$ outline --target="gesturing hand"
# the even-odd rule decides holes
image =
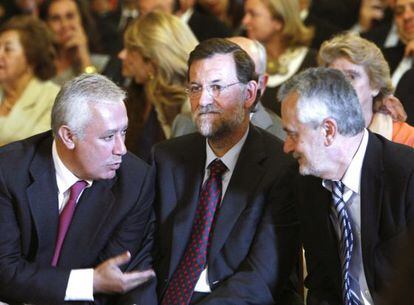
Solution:
[[[130,261],[130,254],[127,250],[127,252],[109,259],[102,263],[94,269],[93,282],[94,293],[125,293],[144,283],[155,276],[155,272],[151,269],[143,271],[122,272],[119,267],[120,266]]]

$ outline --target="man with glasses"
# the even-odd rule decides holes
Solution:
[[[236,44],[225,39],[215,38],[201,42],[189,56],[188,91],[193,116],[198,132],[166,141],[155,146],[153,156],[153,168],[156,172],[156,193],[155,206],[158,223],[157,239],[158,255],[155,262],[158,279],[160,304],[282,304],[281,292],[298,254],[298,226],[293,207],[291,182],[295,171],[293,159],[283,156],[282,142],[270,134],[250,124],[250,111],[257,98],[257,78],[251,58]]]

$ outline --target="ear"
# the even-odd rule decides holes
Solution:
[[[337,124],[335,120],[331,118],[326,118],[322,123],[322,131],[324,138],[324,142],[325,146],[329,146],[333,143],[335,138],[337,135],[337,131],[338,129]]]
[[[244,95],[245,100],[244,107],[246,109],[250,109],[251,107],[254,103],[255,102],[258,88],[258,85],[256,81],[249,81],[246,85],[244,92],[245,97]]]
[[[372,88],[371,93],[372,98],[375,98],[379,93],[379,89],[373,89]]]
[[[269,76],[266,72],[265,74],[261,76],[259,80],[260,84],[261,93],[261,97],[263,96],[264,92],[266,89],[267,84],[269,79]]]
[[[273,18],[273,26],[276,32],[281,32],[283,30],[284,26],[284,22],[282,20],[275,18]]]
[[[58,135],[61,141],[67,149],[72,150],[75,148],[77,140],[77,137],[69,127],[70,126],[63,125],[59,128],[58,133]]]

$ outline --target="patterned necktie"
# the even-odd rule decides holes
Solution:
[[[358,283],[351,277],[350,270],[350,264],[353,248],[353,237],[351,219],[345,206],[346,204],[343,197],[344,191],[344,184],[340,181],[332,181],[332,194],[336,215],[339,221],[340,231],[341,234],[340,239],[340,257],[342,269],[342,279],[343,281],[342,286],[344,305],[359,305],[362,303],[359,299],[357,289],[359,289]]]
[[[87,185],[87,181],[81,180],[73,184],[70,189],[70,195],[68,200],[59,217],[59,224],[57,240],[51,265],[56,266],[59,258],[63,243],[74,213],[77,199],[81,193]]]
[[[228,169],[221,160],[217,159],[209,164],[210,175],[202,187],[191,232],[191,236],[186,248],[185,252],[179,264],[172,277],[162,301],[161,305],[187,305],[190,301],[195,287],[201,273],[205,268],[207,260],[207,252],[216,209],[221,200],[222,192],[222,175]]]

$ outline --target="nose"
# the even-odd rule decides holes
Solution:
[[[213,102],[213,98],[211,94],[207,88],[205,87],[203,87],[201,92],[200,94],[199,101],[199,105],[201,106],[205,106],[211,104]]]
[[[118,57],[120,60],[124,60],[126,55],[126,50],[125,48],[123,49],[118,53]]]
[[[114,155],[118,155],[121,156],[126,154],[127,150],[125,144],[125,137],[121,135],[117,135],[115,138],[115,143],[113,149],[113,151]]]
[[[242,22],[243,25],[246,26],[247,26],[250,21],[250,17],[249,14],[246,13],[243,17]]]
[[[291,137],[287,136],[285,141],[284,144],[283,149],[286,154],[288,154],[294,151],[294,142],[289,138]]]

